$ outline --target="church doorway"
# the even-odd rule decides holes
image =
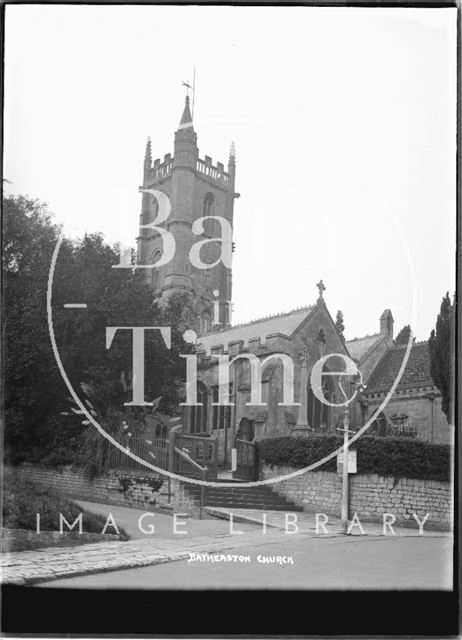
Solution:
[[[254,421],[246,418],[242,418],[239,424],[239,427],[236,436],[236,438],[240,440],[244,440],[248,442],[253,442],[255,435],[255,426]]]
[[[254,442],[255,434],[255,422],[246,418],[241,418],[235,440],[236,458],[236,467],[233,474],[234,478],[243,480],[252,481],[256,479],[258,475],[257,455],[256,446]]]

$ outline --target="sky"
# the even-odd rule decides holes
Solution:
[[[196,66],[194,126],[198,136],[199,153],[226,164],[231,140],[236,142],[237,168],[234,223],[233,286],[233,324],[315,303],[318,293],[316,283],[323,278],[327,305],[333,317],[342,309],[347,339],[378,332],[381,312],[390,307],[395,320],[395,332],[410,323],[418,340],[427,339],[436,319],[442,297],[455,289],[456,176],[456,9],[281,7],[10,5],[6,6],[5,47],[5,129],[4,170],[6,194],[26,194],[46,202],[69,235],[101,230],[110,242],[133,242],[138,232],[144,150],[147,136],[151,136],[154,159],[173,152],[173,136],[182,114],[185,92],[182,81],[191,81]]]

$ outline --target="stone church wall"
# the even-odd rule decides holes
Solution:
[[[412,514],[415,513],[422,520],[426,513],[430,514],[425,524],[426,529],[450,529],[452,525],[453,506],[451,484],[445,482],[354,474],[350,475],[350,515],[357,513],[360,521],[382,521],[383,513],[392,513],[396,518],[396,524],[411,525],[417,526]],[[275,492],[288,498],[307,511],[314,511],[340,517],[341,509],[342,478],[334,472],[307,472],[307,473],[270,485]],[[296,471],[290,467],[274,467],[264,464],[261,471],[261,479],[275,478]]]
[[[393,414],[406,413],[409,417],[409,427],[416,429],[416,437],[422,440],[439,444],[448,444],[453,442],[453,430],[449,425],[441,408],[441,397],[438,396],[432,401],[427,398],[412,392],[409,394],[400,393],[399,395],[392,398],[385,408],[384,413],[389,419]],[[382,397],[376,400],[369,401],[368,412],[368,416],[372,415],[383,400]],[[432,403],[433,401],[433,417],[432,414]]]

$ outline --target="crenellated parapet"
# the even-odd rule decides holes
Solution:
[[[197,172],[219,183],[221,183],[227,186],[231,186],[231,177],[229,173],[225,172],[224,166],[221,162],[217,162],[215,167],[212,162],[212,158],[206,155],[203,159],[198,158],[196,168]]]
[[[218,161],[214,166],[211,157],[205,155],[204,159],[198,158],[196,164],[196,172],[217,184],[227,187],[232,187],[231,175],[225,171],[224,164]],[[145,183],[153,184],[166,178],[171,175],[175,162],[175,158],[169,153],[164,155],[164,160],[156,159],[153,164],[145,161]]]
[[[151,184],[163,179],[171,174],[173,166],[173,158],[171,153],[166,153],[162,162],[160,159],[155,159],[153,165],[146,168],[146,178],[145,182]]]

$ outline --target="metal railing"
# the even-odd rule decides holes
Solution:
[[[136,470],[147,470],[146,466],[132,458],[123,451],[111,445],[107,453],[107,466],[111,469]],[[156,455],[156,449],[143,438],[131,438],[128,442],[123,444],[127,453],[132,453],[138,457],[157,466],[161,466]]]

